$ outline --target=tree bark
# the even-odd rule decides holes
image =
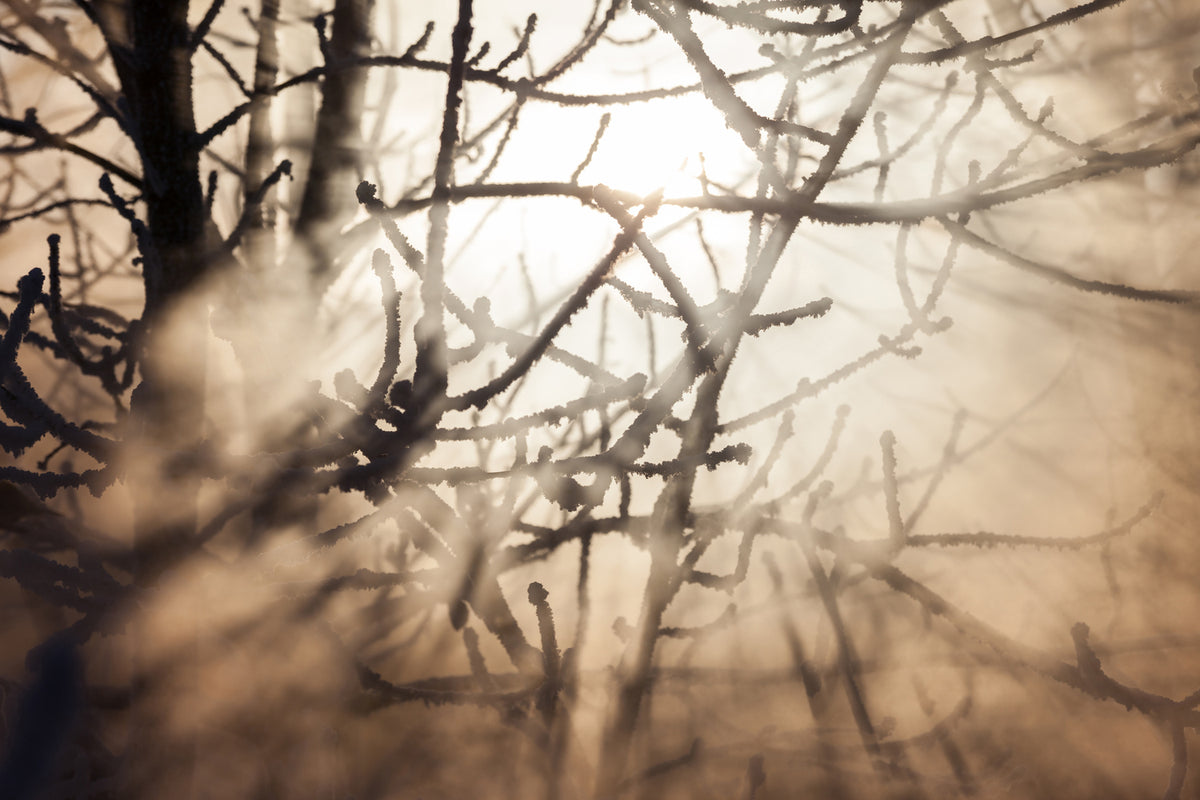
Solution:
[[[323,80],[310,168],[295,227],[296,239],[307,248],[314,292],[319,292],[334,275],[332,268],[337,255],[330,247],[339,231],[354,215],[358,206],[355,191],[362,170],[363,146],[361,127],[368,70],[364,67],[342,68],[343,63],[369,54],[374,0],[336,0],[332,15],[332,25],[325,57],[330,71]]]
[[[132,394],[126,442],[124,477],[134,504],[134,584],[138,592],[152,589],[195,545],[200,480],[193,471],[181,468],[176,455],[194,448],[203,435],[208,309],[198,290],[207,265],[206,247],[207,213],[200,179],[198,138],[194,118],[191,31],[188,24],[189,0],[106,0],[96,7],[122,88],[124,124],[136,144],[142,167],[145,230],[137,230],[145,296],[140,331],[140,382]],[[167,796],[187,796],[194,764],[194,745],[169,735],[163,727],[164,708],[137,688],[144,681],[154,682],[148,635],[138,619],[133,621],[131,642],[135,695],[125,762],[124,792],[131,797]]]
[[[172,475],[168,456],[198,442],[203,424],[207,319],[205,304],[191,294],[204,274],[206,215],[199,173],[199,154],[194,116],[188,0],[163,0],[159,2],[132,2],[124,7],[125,19],[110,13],[108,20],[122,28],[109,31],[110,46],[127,104],[127,115],[142,161],[147,230],[140,249],[145,295],[141,381],[131,402],[131,488],[134,493],[137,545],[144,554],[173,551],[195,532],[197,480],[188,475]],[[159,556],[141,558],[139,582],[150,582],[165,565]]]

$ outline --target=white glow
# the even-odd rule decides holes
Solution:
[[[580,176],[582,183],[601,183],[643,196],[662,189],[666,196],[693,196],[701,193],[701,167],[717,175],[731,175],[749,156],[743,142],[725,126],[723,117],[702,98],[692,96],[648,105],[634,105],[617,109],[592,161]]]

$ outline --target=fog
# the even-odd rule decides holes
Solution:
[[[1197,15],[1188,2],[707,4],[698,2],[442,4],[288,0],[251,9],[181,4],[194,40],[182,122],[147,107],[149,22],[122,3],[12,3],[0,13],[1,289],[0,454],[0,790],[14,797],[385,798],[1186,797],[1199,790],[1188,759],[1196,728],[1200,543],[1196,241]],[[196,146],[190,178],[170,178],[149,140],[160,123]],[[168,205],[195,189],[193,238],[168,238]]]

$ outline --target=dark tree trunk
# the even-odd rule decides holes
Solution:
[[[208,308],[198,291],[207,262],[206,211],[199,170],[199,149],[193,110],[191,30],[188,25],[189,0],[111,0],[97,6],[127,105],[122,110],[141,159],[145,228],[139,237],[145,295],[141,334],[140,382],[132,395],[123,475],[134,503],[135,558],[133,581],[142,590],[151,588],[195,546],[200,479],[192,472],[178,468],[176,455],[193,448],[203,435]],[[124,790],[128,796],[187,796],[175,789],[190,786],[195,746],[166,733],[160,716],[170,707],[141,692],[135,699],[125,762]],[[135,619],[132,643],[134,681],[156,685],[155,658],[146,649],[145,633]]]
[[[110,2],[99,7],[127,106],[124,111],[142,162],[146,230],[140,244],[145,294],[141,380],[131,403],[131,447],[128,476],[135,499],[138,546],[142,551],[138,580],[147,583],[164,564],[147,554],[177,551],[194,530],[196,481],[187,477],[171,477],[166,455],[194,444],[202,433],[207,312],[199,300],[188,296],[204,273],[206,214],[199,172],[199,155],[193,110],[192,77],[188,0],[134,1],[128,3]]]

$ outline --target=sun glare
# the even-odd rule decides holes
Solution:
[[[749,155],[743,143],[725,124],[724,118],[702,98],[690,96],[669,101],[643,105],[632,105],[616,109],[592,160],[580,176],[581,183],[598,183],[643,196],[662,190],[666,197],[690,196],[702,193],[703,170],[722,176],[734,175]]]

